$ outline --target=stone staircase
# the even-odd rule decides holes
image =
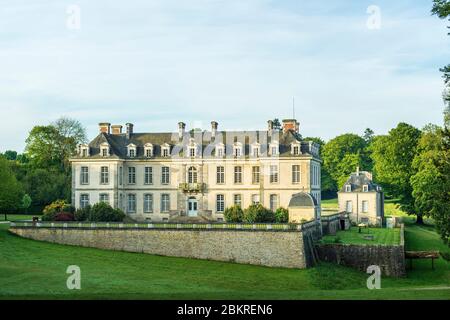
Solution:
[[[180,223],[205,223],[212,222],[214,221],[205,216],[201,215],[200,215],[193,217],[189,216],[185,216],[175,215],[177,216],[172,216],[169,218],[169,222]]]

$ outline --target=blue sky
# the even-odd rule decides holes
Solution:
[[[445,21],[430,15],[431,0],[397,1],[330,0],[324,1],[208,0],[52,1],[0,1],[0,108],[2,117],[0,151],[8,149],[23,150],[28,133],[35,124],[47,124],[63,115],[79,119],[88,129],[89,139],[98,133],[97,123],[106,121],[114,124],[135,123],[135,131],[176,131],[178,121],[185,121],[190,129],[194,126],[209,129],[211,120],[218,120],[220,129],[265,129],[267,119],[292,117],[292,96],[296,100],[296,114],[303,136],[318,136],[327,139],[346,132],[362,133],[367,126],[380,135],[402,121],[421,127],[429,122],[441,124],[443,106],[441,95],[443,83],[438,69],[449,62],[450,48]],[[81,30],[67,29],[67,7],[74,4],[81,9]],[[372,4],[381,9],[380,29],[369,29],[366,23],[369,16],[367,9]]]

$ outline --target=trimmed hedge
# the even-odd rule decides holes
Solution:
[[[224,213],[224,217],[227,222],[242,222],[244,214],[244,213],[242,209],[239,205],[235,205],[231,207],[225,209]]]
[[[78,209],[75,213],[75,219],[78,221],[106,222],[122,222],[126,216],[122,210],[113,208],[108,204],[103,202],[99,202],[92,206],[88,206],[82,209]]]

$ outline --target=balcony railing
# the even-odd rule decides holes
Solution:
[[[206,187],[206,184],[204,183],[181,183],[179,187],[183,192],[192,193],[201,192],[205,191]]]

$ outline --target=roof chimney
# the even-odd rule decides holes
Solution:
[[[113,135],[117,135],[122,133],[122,125],[113,125],[111,126],[112,132]]]
[[[127,139],[131,139],[129,138],[131,137],[133,133],[133,129],[134,125],[131,123],[126,123],[126,135]]]
[[[358,166],[357,165],[356,171],[356,175],[359,176],[360,171],[360,167]]]
[[[106,123],[107,122],[103,123],[99,123],[99,129],[101,133],[111,134],[110,133],[110,123]]]
[[[268,120],[268,132],[270,133],[272,132],[274,128],[274,124],[273,120]]]
[[[182,139],[185,133],[186,124],[184,122],[180,122],[178,123],[179,131],[179,138]]]
[[[299,131],[299,124],[296,119],[285,119],[282,121],[283,125],[283,133],[285,133],[290,130],[295,132],[298,133]]]
[[[212,133],[211,135],[214,139],[215,137],[217,132],[218,126],[218,122],[214,121],[212,121],[211,124],[211,131]]]

